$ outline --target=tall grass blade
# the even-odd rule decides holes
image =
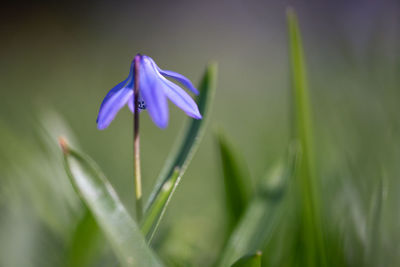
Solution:
[[[123,267],[142,266],[162,266],[151,249],[147,245],[145,240],[141,233],[139,228],[130,216],[118,198],[116,193],[110,184],[94,162],[86,156],[82,155],[68,147],[65,141],[60,140],[64,155],[66,170],[70,178],[71,182],[92,214],[97,223],[104,233],[120,262]]]
[[[172,196],[181,179],[181,172],[177,167],[171,176],[164,184],[160,192],[150,207],[147,209],[140,226],[142,232],[146,237],[149,243],[150,243],[156,231],[165,211]]]
[[[245,256],[241,258],[232,265],[232,267],[261,267],[261,258],[262,254],[260,251],[256,252],[256,253]]]
[[[288,182],[294,174],[296,165],[297,151],[291,151],[288,158],[279,162],[261,179],[260,183],[257,187],[258,191],[246,210],[242,218],[230,237],[219,262],[219,266],[229,266],[242,256],[264,248],[269,242],[283,212],[282,206],[285,193],[287,189]]]
[[[306,70],[301,37],[297,17],[293,9],[289,8],[287,11],[287,18],[289,37],[290,56],[291,66],[294,108],[293,121],[293,138],[298,140],[301,148],[302,156],[296,176],[296,181],[301,199],[299,202],[301,206],[299,215],[301,220],[300,231],[300,241],[304,250],[302,254],[303,261],[301,265],[310,267],[315,266],[326,266],[326,255],[323,238],[322,219],[317,194],[317,183],[315,171],[315,162],[313,152],[313,133],[311,115],[311,106],[309,102],[308,88]]]
[[[200,94],[197,102],[199,110],[203,117],[201,120],[191,119],[188,126],[185,134],[183,138],[178,138],[183,142],[178,142],[163,168],[157,180],[153,190],[146,205],[145,211],[147,210],[155,200],[162,189],[164,183],[166,183],[173,173],[175,168],[180,168],[182,176],[196,151],[205,131],[205,128],[209,120],[211,109],[216,87],[217,77],[217,63],[212,63],[207,68],[199,87]]]
[[[247,206],[251,195],[250,184],[251,181],[249,175],[244,166],[243,159],[239,157],[222,132],[217,133],[217,139],[221,160],[225,189],[226,201],[226,207],[228,214],[228,224],[229,232],[235,227]]]
[[[184,135],[183,138],[177,139],[182,141],[176,144],[162,170],[151,193],[145,209],[146,210],[150,207],[160,192],[164,184],[172,174],[175,168],[180,168],[182,175],[185,173],[186,169],[198,147],[202,138],[209,119],[213,100],[217,83],[217,74],[218,68],[216,63],[211,63],[207,68],[199,87],[200,94],[197,101],[200,113],[204,117],[200,120],[191,119]]]

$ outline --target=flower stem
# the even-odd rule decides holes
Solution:
[[[134,178],[135,186],[136,208],[136,218],[138,222],[141,220],[143,212],[142,205],[142,191],[141,178],[140,155],[140,149],[139,126],[139,67],[140,55],[136,55],[135,60],[135,75],[134,98],[134,130],[133,128],[134,134]]]

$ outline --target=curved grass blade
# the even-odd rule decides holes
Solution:
[[[145,211],[147,210],[155,200],[161,191],[164,184],[173,173],[175,168],[178,167],[181,171],[181,175],[183,175],[195,152],[204,134],[206,126],[209,120],[211,109],[216,87],[217,71],[217,63],[212,63],[207,68],[199,87],[200,94],[197,102],[198,104],[199,110],[203,117],[201,120],[191,119],[183,138],[178,138],[183,140],[176,145],[163,168],[157,180],[153,190],[146,205]]]
[[[241,258],[232,265],[232,267],[261,267],[261,259],[262,253],[259,251],[256,252],[256,253],[245,256]]]
[[[105,235],[114,251],[122,266],[126,267],[139,266],[162,266],[152,251],[147,245],[145,240],[136,224],[125,209],[114,190],[110,184],[94,162],[89,158],[69,148],[64,140],[60,139],[60,144],[63,150],[66,169],[72,183]]]
[[[244,165],[243,159],[240,158],[234,150],[232,146],[220,131],[217,135],[217,139],[222,165],[226,199],[226,207],[228,212],[229,220],[228,224],[229,226],[229,232],[235,227],[241,217],[247,206],[250,198],[251,192],[250,183],[251,181],[248,173]]]
[[[275,230],[283,211],[283,199],[288,186],[288,182],[292,177],[294,173],[298,154],[297,149],[292,149],[289,153],[288,159],[282,160],[269,171],[260,182],[259,190],[253,200],[251,201],[242,218],[230,237],[220,259],[219,266],[229,266],[240,257],[258,250],[263,249],[271,238],[274,231]]]
[[[300,233],[303,252],[302,258],[305,260],[301,265],[312,267],[313,266],[326,266],[327,263],[323,237],[322,220],[317,194],[317,188],[318,186],[315,171],[315,159],[313,153],[313,132],[311,114],[311,107],[309,100],[307,77],[301,36],[298,23],[297,17],[293,9],[288,9],[287,14],[292,79],[294,112],[292,129],[293,129],[292,137],[300,143],[302,155],[295,181],[299,189],[301,199],[300,216]]]
[[[160,192],[152,204],[149,208],[144,215],[143,219],[140,226],[142,232],[146,237],[149,243],[150,243],[156,231],[165,211],[172,196],[182,177],[179,168],[176,168],[170,178],[164,183],[162,188]]]

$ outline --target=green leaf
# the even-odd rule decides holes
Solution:
[[[150,207],[147,209],[140,226],[142,232],[146,237],[149,243],[151,241],[153,236],[156,231],[165,211],[172,196],[181,179],[181,172],[177,167],[170,178],[164,183],[162,188],[160,192]]]
[[[157,179],[156,183],[147,203],[145,211],[147,210],[155,200],[161,191],[163,186],[173,174],[175,168],[179,168],[181,171],[181,175],[183,175],[194,154],[195,153],[204,134],[206,126],[209,120],[211,109],[216,87],[217,73],[217,63],[212,63],[207,68],[199,87],[200,94],[197,102],[199,110],[203,117],[201,120],[191,119],[183,138],[178,138],[178,142],[168,159]]]
[[[94,162],[89,158],[69,148],[64,140],[60,139],[60,144],[63,149],[66,169],[71,181],[71,182],[92,214],[97,223],[104,233],[114,251],[122,266],[126,267],[137,266],[162,266],[151,249],[148,246],[138,227],[118,198],[116,193],[110,184]]]
[[[297,149],[291,150],[287,159],[279,161],[261,180],[258,186],[258,191],[246,210],[242,218],[230,237],[222,255],[219,266],[229,266],[242,256],[264,248],[268,243],[272,236],[282,215],[283,209],[283,198],[287,189],[288,182],[294,173],[297,159]]]
[[[244,166],[244,161],[234,150],[232,146],[220,131],[217,135],[218,148],[219,148],[223,172],[226,200],[226,206],[229,217],[229,232],[233,229],[239,220],[246,208],[250,199],[251,191],[250,184],[251,180],[247,170]]]
[[[315,160],[313,152],[313,131],[311,115],[311,107],[309,97],[306,70],[301,37],[297,17],[293,9],[288,9],[287,14],[287,18],[289,37],[290,54],[292,78],[293,96],[294,108],[292,134],[293,138],[299,142],[302,154],[301,160],[296,175],[296,181],[301,199],[299,202],[300,208],[300,239],[304,253],[300,253],[303,259],[301,265],[310,267],[315,266],[326,266],[326,252],[324,246],[322,223],[322,218],[320,214],[319,199],[317,195],[317,188],[318,186],[315,171]]]
[[[95,220],[89,210],[86,207],[84,213],[79,221],[74,231],[70,242],[68,246],[66,265],[68,267],[83,267],[90,266],[94,259],[99,248],[99,242],[101,239],[101,233],[99,228]]]
[[[241,258],[232,265],[232,267],[261,267],[261,259],[262,253],[259,251],[256,252],[256,253],[245,256]]]

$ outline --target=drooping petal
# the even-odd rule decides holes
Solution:
[[[172,78],[176,80],[186,87],[192,92],[197,95],[199,94],[198,90],[196,89],[190,80],[183,75],[173,71],[167,70],[163,70],[157,66],[157,64],[150,58],[149,58],[154,66],[160,74]]]
[[[152,64],[153,72],[158,76],[159,80],[164,86],[160,86],[164,91],[165,94],[168,98],[172,102],[184,111],[188,115],[192,117],[197,119],[201,119],[202,117],[194,100],[181,88],[177,85],[163,77],[159,71],[159,69],[155,63],[152,59],[146,56]]]
[[[110,123],[114,118],[117,112],[126,104],[128,95],[132,94],[128,90],[132,91],[133,86],[134,82],[134,65],[132,61],[128,78],[118,84],[109,91],[103,100],[99,110],[99,113],[96,122],[100,130],[107,128]]]
[[[126,104],[129,99],[133,94],[133,89],[126,87],[121,88],[121,89],[114,92],[108,97],[104,100],[99,112],[97,120],[97,126],[99,130],[102,130],[108,127],[108,126],[115,117],[119,110]]]
[[[196,89],[190,80],[181,74],[172,71],[166,70],[162,70],[158,68],[159,72],[163,75],[169,77],[170,77],[176,80],[186,87],[192,92],[197,95],[199,94],[198,90]]]
[[[127,85],[128,81],[130,77],[129,77],[123,81],[119,83],[114,87],[110,90],[104,98],[101,104],[99,111],[102,110],[102,109],[104,105],[108,100],[109,98],[115,94],[115,93],[126,85]],[[97,123],[98,121],[98,117],[96,121]]]
[[[147,56],[142,56],[140,61],[139,78],[140,93],[146,103],[146,107],[148,111],[151,118],[156,125],[161,128],[165,128],[168,124],[169,115],[168,112],[168,104],[167,99],[164,93],[165,90],[163,89],[166,85],[162,83],[158,74],[154,69],[151,62]]]
[[[164,87],[163,87],[165,95],[169,98],[168,99],[185,112],[187,115],[196,119],[201,119],[202,117],[197,106],[197,105],[193,99],[181,88],[179,86],[164,78],[163,79],[163,83],[168,86]]]
[[[134,94],[132,94],[132,95],[128,101],[128,106],[131,112],[134,113]]]

